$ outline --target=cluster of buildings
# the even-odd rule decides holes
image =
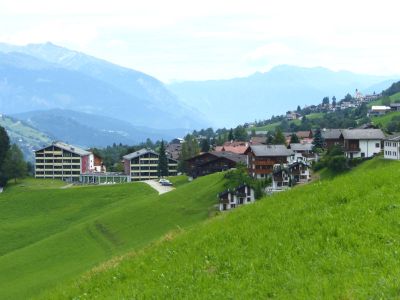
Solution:
[[[400,111],[400,103],[392,103],[388,106],[372,106],[368,113],[368,116],[380,116],[384,115],[389,112],[398,111]]]
[[[121,183],[142,180],[154,179],[158,178],[158,164],[159,154],[149,149],[144,149],[128,154],[123,157],[124,173],[108,173],[103,163],[102,159],[92,152],[61,142],[53,142],[52,144],[35,151],[35,178],[59,179],[68,182],[79,182],[89,184]],[[168,171],[171,176],[177,175],[178,161],[168,157]]]

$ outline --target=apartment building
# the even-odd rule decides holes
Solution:
[[[50,145],[35,151],[35,178],[59,179],[70,182],[75,182],[80,180],[81,173],[89,172],[92,153],[77,147],[60,142],[54,142]]]
[[[141,149],[141,150],[134,152],[124,156],[123,158],[125,174],[131,176],[131,180],[134,181],[154,179],[158,178],[158,170],[159,154],[152,150],[148,149]],[[178,162],[172,158],[168,158],[168,168],[169,176],[173,176],[177,175]]]

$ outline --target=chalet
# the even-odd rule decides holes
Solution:
[[[335,145],[342,145],[342,147],[344,143],[343,138],[341,134],[342,133],[342,129],[325,129],[325,128],[320,131],[325,142],[325,147],[328,149]]]
[[[287,120],[290,121],[300,119],[302,118],[301,114],[300,114],[296,112],[287,112],[286,117]]]
[[[297,143],[293,143],[288,146],[288,149],[291,149],[294,153],[294,159],[297,160],[299,160],[298,159],[307,161],[308,160],[314,160],[315,158],[315,154],[313,151],[313,144],[308,143],[306,144]]]
[[[216,147],[215,151],[218,152],[229,152],[239,154],[244,154],[248,147],[248,143],[246,142],[234,141],[230,141],[232,142],[226,142],[221,146]]]
[[[272,180],[272,191],[278,191],[287,189],[296,184],[306,183],[310,181],[310,165],[303,161],[298,161],[288,164],[279,164],[275,165],[273,169]]]
[[[249,204],[255,202],[255,197],[254,190],[249,186],[244,184],[232,190],[227,190],[223,192],[218,195],[219,201],[219,210],[222,211],[229,210],[238,206],[243,205]]]
[[[287,149],[285,145],[250,145],[247,150],[246,153],[248,157],[248,162],[249,172],[252,177],[260,179],[265,178],[271,175],[273,171],[273,166],[277,164],[283,164],[287,163],[294,157],[294,153],[291,149]]]
[[[148,149],[141,149],[141,150],[131,153],[127,155],[123,156],[124,170],[125,174],[131,177],[132,181],[155,179],[159,177],[158,170],[159,154],[152,150]],[[172,158],[168,158],[168,172],[170,176],[174,176],[178,174],[177,173],[178,162]]]
[[[177,139],[174,140],[166,146],[166,152],[168,157],[174,160],[179,160],[181,154],[182,148],[182,143]]]
[[[377,116],[384,115],[391,110],[391,107],[385,106],[372,106],[370,110],[369,111],[368,115],[371,116]]]
[[[80,179],[80,175],[87,172],[94,171],[95,165],[95,159],[93,153],[82,149],[78,147],[59,142],[54,142],[50,145],[35,151],[35,178],[59,179],[70,182],[78,182]],[[98,159],[97,157],[97,164],[101,164]]]
[[[186,160],[189,177],[190,176],[193,178],[219,172],[225,171],[236,167],[239,163],[247,165],[247,156],[240,154],[224,151],[219,152],[215,151],[200,154]]]
[[[396,134],[388,137],[384,140],[384,159],[400,160],[400,134]]]
[[[346,157],[351,158],[368,158],[373,156],[381,152],[382,148],[381,147],[382,142],[385,138],[384,133],[379,129],[346,129],[341,131],[341,137],[344,142],[343,147]]]
[[[394,103],[390,104],[390,107],[391,111],[400,111],[400,103]]]

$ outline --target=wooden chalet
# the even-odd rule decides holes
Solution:
[[[227,190],[223,192],[218,195],[219,201],[219,210],[222,211],[229,210],[238,206],[252,203],[255,201],[255,197],[254,190],[249,186],[244,184],[232,190]]]
[[[265,178],[272,174],[273,170],[273,166],[277,164],[286,164],[291,160],[294,155],[294,153],[291,149],[287,149],[285,145],[250,145],[247,150],[246,153],[248,157],[248,162],[249,172],[252,177],[260,179]]]
[[[200,154],[194,157],[190,158],[186,160],[188,171],[188,175],[194,178],[214,173],[228,170],[236,167],[238,163],[241,163],[247,165],[247,159],[246,155],[238,154],[230,152],[223,151],[219,152],[214,151]]]

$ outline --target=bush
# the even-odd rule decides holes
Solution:
[[[332,171],[338,173],[346,170],[349,169],[347,161],[347,158],[341,155],[337,155],[337,156],[331,156],[327,162],[327,167]]]

